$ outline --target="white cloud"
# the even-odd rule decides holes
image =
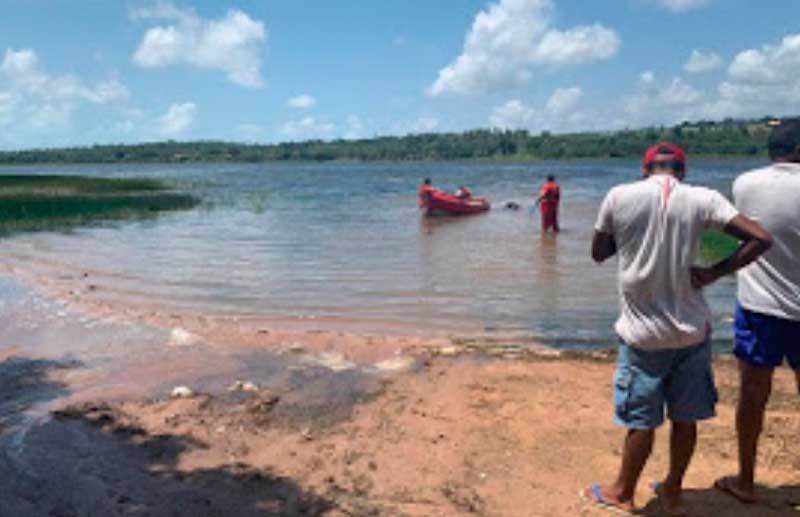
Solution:
[[[18,103],[18,99],[16,95],[12,92],[8,92],[0,91],[0,122],[2,122],[14,112],[16,108]]]
[[[237,132],[241,137],[247,141],[256,141],[264,137],[264,128],[256,124],[248,123],[244,123],[237,126]]]
[[[432,132],[439,127],[440,121],[438,118],[429,116],[422,116],[418,118],[411,124],[410,129],[411,133],[428,133]]]
[[[92,102],[103,104],[120,100],[125,100],[129,98],[130,94],[126,87],[118,81],[114,79],[101,83],[97,84],[94,88],[85,90],[84,96],[88,100]]]
[[[79,79],[71,75],[57,76],[52,76],[43,71],[40,66],[37,54],[31,49],[16,50],[7,48],[0,69],[0,73],[11,84],[11,88],[18,93],[31,97],[48,101],[76,102],[85,101],[101,104],[128,99],[129,93],[126,87],[116,80],[112,80],[92,86],[87,86]]]
[[[145,68],[162,67],[180,63],[186,63],[203,68],[217,69],[225,72],[229,80],[243,87],[258,88],[264,84],[261,74],[261,48],[268,35],[263,23],[236,9],[229,10],[225,16],[217,19],[203,19],[192,9],[180,9],[169,3],[161,3],[152,8],[136,9],[131,14],[134,19],[154,19],[171,21],[175,24],[154,27],[147,30],[133,57],[135,63]]]
[[[347,117],[346,125],[346,129],[343,135],[343,138],[348,139],[354,139],[363,138],[364,124],[360,117],[356,115],[352,114]]]
[[[644,125],[677,123],[689,119],[696,118],[703,105],[707,100],[706,95],[678,76],[666,81],[659,80],[653,72],[647,71],[641,74],[637,90],[633,95],[624,96],[622,100],[624,120],[625,125],[637,127]]]
[[[750,49],[740,52],[734,59],[727,70],[728,77],[718,87],[718,99],[706,107],[705,116],[715,118],[794,114],[800,101],[800,74],[795,73],[800,65],[800,34],[791,34],[784,37],[778,45],[765,45],[758,49]]]
[[[301,119],[287,122],[280,129],[280,133],[292,139],[313,139],[330,137],[336,128],[335,124],[316,120],[313,116],[308,116]]]
[[[33,132],[39,134],[69,128],[73,115],[83,105],[89,104],[100,105],[118,105],[128,99],[130,94],[127,88],[116,79],[109,80],[92,85],[73,75],[53,75],[44,70],[36,52],[30,48],[17,50],[8,48],[5,52],[0,67],[0,125],[15,124],[16,133],[25,134]],[[17,136],[6,140],[22,141]]]
[[[686,73],[705,73],[720,68],[723,64],[722,58],[717,54],[712,52],[706,53],[694,49],[689,59],[685,64],[683,68]]]
[[[767,115],[781,116],[795,114],[800,103],[800,74],[795,73],[800,67],[800,33],[787,35],[777,43],[745,50],[736,55],[727,70],[727,77],[714,89],[700,90],[682,77],[662,79],[651,71],[643,72],[634,91],[617,99],[611,99],[604,105],[598,104],[581,113],[588,124],[600,119],[607,129],[625,127],[640,127],[652,125],[668,125],[688,120],[760,117]],[[557,120],[544,120],[556,126]]]
[[[679,13],[703,7],[709,4],[712,0],[656,0],[663,7],[673,12]]]
[[[570,87],[572,88],[558,89],[552,94],[546,105],[548,111],[555,114],[561,114],[572,111],[577,106],[583,95],[583,91],[578,87]]]
[[[518,129],[528,127],[536,113],[534,109],[530,108],[517,99],[513,99],[500,106],[495,107],[489,118],[490,126],[494,128],[507,129]]]
[[[616,54],[620,46],[620,40],[616,32],[601,25],[597,24],[591,26],[578,27],[565,31],[552,30],[547,33],[536,48],[533,55],[538,62],[555,65],[576,65],[611,58]]]
[[[759,49],[751,49],[741,52],[735,57],[728,70],[730,79],[744,83],[768,85],[795,81],[800,77],[797,72],[800,61],[800,33],[785,36],[780,44],[775,46],[766,45]]]
[[[499,0],[477,14],[464,43],[463,51],[452,63],[440,70],[437,79],[427,90],[428,95],[435,96],[450,93],[463,95],[489,92],[524,83],[530,79],[532,67],[536,65],[566,66],[611,58],[616,54],[620,45],[620,39],[616,32],[601,25],[580,26],[562,30],[553,27],[553,0]]]
[[[703,100],[705,95],[680,78],[675,78],[659,91],[658,99],[667,106],[680,106],[693,105]]]
[[[655,82],[655,74],[651,71],[645,71],[640,74],[640,86],[647,87],[653,85]]]
[[[302,94],[288,99],[287,104],[289,107],[297,109],[307,109],[315,106],[317,102],[313,96],[306,94]]]
[[[196,105],[191,102],[187,102],[179,104],[175,103],[171,105],[165,114],[156,119],[157,128],[159,132],[165,135],[177,135],[186,131],[192,124],[194,120],[196,112]]]

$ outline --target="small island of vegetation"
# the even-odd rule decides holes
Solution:
[[[171,187],[160,180],[135,178],[102,178],[77,176],[27,175],[0,175],[0,236],[23,231],[64,229],[101,220],[113,220],[151,217],[159,212],[193,208],[199,201],[191,195],[173,191]]]

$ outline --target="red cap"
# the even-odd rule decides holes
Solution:
[[[654,161],[657,155],[663,153],[672,154],[675,160],[685,166],[686,164],[686,155],[684,150],[680,146],[667,142],[661,142],[650,147],[645,153],[644,158],[642,163],[645,168]]]

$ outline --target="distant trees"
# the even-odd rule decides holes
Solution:
[[[554,135],[546,130],[535,136],[524,130],[475,129],[459,133],[439,133],[376,137],[372,139],[292,142],[266,145],[210,141],[182,142],[169,141],[128,145],[97,145],[89,147],[11,151],[0,153],[0,164],[65,163],[212,162],[315,161],[347,160],[368,161],[413,161],[436,160],[612,158],[638,156],[655,141],[670,140],[685,147],[692,155],[739,156],[766,155],[766,143],[771,117],[757,120],[738,120],[686,122],[672,128],[658,127],[610,132],[581,133]]]

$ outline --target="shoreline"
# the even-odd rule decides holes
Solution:
[[[58,162],[48,161],[20,163],[11,161],[0,161],[0,167],[33,169],[39,167],[59,167],[139,165],[163,165],[176,166],[241,164],[246,165],[263,165],[267,164],[280,165],[290,164],[297,165],[327,164],[332,165],[365,165],[398,164],[420,165],[431,164],[517,164],[550,162],[557,163],[586,162],[599,161],[638,162],[641,158],[640,153],[623,156],[569,157],[560,158],[527,156],[514,156],[475,158],[437,159],[379,160],[340,159],[328,160],[297,160],[293,159],[281,160],[248,161],[218,160],[178,161],[105,161],[92,162],[70,161]],[[759,160],[768,161],[768,155],[764,154],[753,155],[749,154],[696,154],[691,155],[693,160],[715,161],[738,160]]]
[[[208,327],[182,316],[93,305],[91,300],[67,296],[59,286],[18,275],[10,277],[56,302],[39,310],[44,313],[59,309],[57,320],[42,325],[67,325],[72,331],[46,330],[40,335],[58,337],[48,348],[53,357],[38,356],[40,343],[18,346],[0,342],[0,469],[10,488],[0,494],[0,507],[21,515],[198,515],[440,516],[504,516],[604,515],[580,503],[577,490],[613,475],[624,431],[612,424],[613,349],[585,353],[467,339],[362,335],[341,332],[279,331],[241,325]],[[735,359],[720,354],[714,361],[721,397],[718,417],[702,425],[698,453],[687,478],[690,515],[744,517],[753,511],[711,488],[714,479],[735,469],[734,408],[737,384]],[[763,455],[759,473],[764,501],[758,508],[766,517],[800,515],[800,454],[791,445],[800,433],[800,405],[792,377],[784,368],[778,372],[762,447]],[[666,433],[663,429],[637,497],[645,515],[658,515],[646,481],[662,476],[667,460]],[[125,346],[99,359],[94,347],[119,337],[120,328],[131,334]],[[105,322],[103,328],[85,326],[83,318]],[[175,386],[188,388],[176,397],[169,396]],[[138,354],[124,353],[133,344]],[[144,334],[129,329],[149,328]]]

